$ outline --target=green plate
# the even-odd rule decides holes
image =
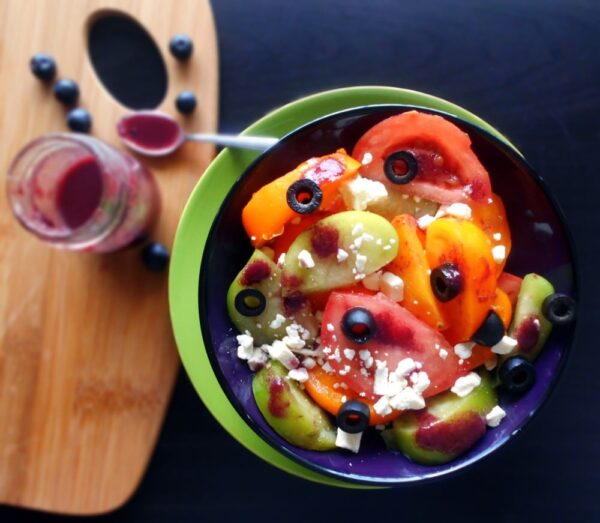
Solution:
[[[198,394],[210,412],[231,435],[250,451],[271,464],[293,475],[324,484],[350,488],[374,488],[356,485],[324,476],[291,460],[276,450],[257,435],[231,405],[212,370],[204,345],[200,328],[198,296],[199,271],[205,245],[210,228],[223,200],[234,183],[259,153],[250,151],[225,149],[212,162],[194,189],[183,212],[177,231],[173,247],[169,278],[169,298],[172,323],[179,352],[185,368]],[[306,97],[275,110],[248,127],[242,134],[280,137],[300,126],[325,115],[358,106],[377,104],[403,104],[427,107],[448,112],[480,126],[509,144],[507,139],[491,126],[463,108],[441,99],[415,91],[388,87],[366,86],[332,90]]]

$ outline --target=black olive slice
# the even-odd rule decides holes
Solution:
[[[240,291],[235,297],[234,306],[239,313],[244,316],[251,317],[260,315],[266,309],[266,299],[263,293],[253,288],[248,288]]]
[[[384,163],[384,171],[387,178],[394,184],[406,184],[413,180],[418,173],[418,163],[414,154],[409,151],[403,150],[392,152],[385,160]]]

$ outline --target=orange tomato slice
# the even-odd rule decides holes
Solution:
[[[426,238],[426,256],[431,270],[445,263],[453,263],[458,267],[463,279],[463,290],[455,298],[445,303],[437,302],[448,327],[443,334],[452,345],[468,340],[484,320],[496,298],[496,280],[495,263],[492,256],[489,240],[479,227],[468,221],[445,218],[434,221],[428,228]]]
[[[337,199],[339,186],[341,182],[356,175],[361,164],[348,155],[342,149],[334,153],[318,158],[312,158],[301,164],[295,169],[264,186],[255,193],[242,211],[242,223],[254,247],[259,247],[283,233],[285,225],[296,217],[302,216],[293,211],[287,203],[287,191],[290,185],[301,178],[310,179],[319,185],[323,194],[320,210],[327,210]]]
[[[402,214],[393,219],[392,223],[398,235],[399,241],[398,255],[386,268],[404,280],[404,298],[402,305],[419,319],[437,330],[444,330],[446,324],[430,285],[429,270],[426,255],[419,236],[419,231],[414,217],[407,214]]]

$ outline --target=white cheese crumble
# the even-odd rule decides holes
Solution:
[[[277,265],[280,269],[281,268],[283,267],[285,263],[286,253],[281,253],[277,261]]]
[[[322,365],[322,369],[327,373],[332,373],[334,370],[329,363],[330,362],[326,362]]]
[[[497,241],[501,240],[502,236],[501,233],[497,232],[495,234],[494,232],[492,236],[495,241]]]
[[[385,416],[391,413],[392,409],[386,396],[382,396],[373,406],[374,411],[381,416]]]
[[[275,318],[271,321],[269,325],[271,329],[277,329],[281,327],[286,320],[285,316],[284,316],[279,313],[277,313]]]
[[[306,382],[309,378],[308,371],[303,367],[298,367],[300,368],[290,370],[288,373],[289,378],[299,382],[302,383]]]
[[[309,269],[315,267],[315,263],[310,252],[304,249],[299,252],[298,257],[298,262],[300,267]]]
[[[363,232],[364,228],[363,224],[359,222],[355,224],[351,232],[352,236],[357,236]]]
[[[346,251],[342,249],[338,249],[337,256],[337,260],[338,262],[342,262],[346,260],[347,259],[349,255]]]
[[[381,291],[388,297],[394,301],[399,302],[403,300],[404,296],[404,281],[400,277],[395,274],[391,272],[386,272],[382,275],[379,287]]]
[[[366,265],[368,259],[367,256],[361,254],[357,254],[356,257],[355,266],[357,270],[360,274],[363,274],[365,269]]]
[[[364,153],[361,163],[363,165],[367,165],[371,163],[373,158],[372,154],[368,152]]]
[[[399,362],[395,371],[398,375],[405,376],[413,372],[417,367],[416,362],[411,358],[404,358]]]
[[[517,340],[505,335],[496,345],[492,346],[491,351],[496,354],[505,355],[510,353],[516,348],[517,344]]]
[[[422,396],[412,388],[407,387],[390,399],[390,405],[397,410],[417,410],[425,407],[425,402]]]
[[[354,349],[346,348],[343,351],[344,356],[349,360],[353,360],[356,354],[356,352]]]
[[[464,397],[471,393],[475,388],[479,386],[481,382],[481,378],[476,372],[471,372],[465,376],[458,378],[455,383],[451,389],[451,391],[460,397]]]
[[[507,414],[500,406],[496,405],[486,416],[486,422],[489,427],[497,427]]]
[[[268,354],[261,348],[255,348],[251,357],[247,361],[249,368],[253,371],[257,371],[264,367],[268,361]]]
[[[442,348],[443,349],[440,349],[438,354],[440,358],[444,360],[446,359],[448,355],[448,351],[447,350]]]
[[[362,433],[352,434],[345,432],[338,428],[336,438],[336,447],[343,448],[349,450],[357,454],[359,451],[362,435]]]
[[[383,183],[358,176],[353,179],[341,185],[340,190],[345,204],[347,208],[355,210],[366,210],[369,205],[384,200],[388,195],[387,189]]]
[[[503,245],[497,245],[492,248],[492,255],[495,262],[499,264],[503,262],[506,257],[506,247]]]
[[[437,215],[444,216],[442,215],[447,215],[463,219],[471,219],[472,214],[472,210],[468,204],[458,202],[447,205],[442,205],[438,211]]]
[[[370,274],[365,277],[362,281],[363,286],[368,289],[374,291],[378,291],[380,286],[380,280],[382,275],[382,271],[377,271]]]
[[[327,323],[326,328],[328,332],[334,332],[335,328],[335,326],[331,323]]]
[[[462,359],[469,359],[472,355],[472,350],[476,344],[473,342],[465,342],[463,343],[459,343],[454,346],[454,351],[457,356]]]
[[[281,363],[290,370],[299,367],[299,360],[282,340],[275,340],[272,345],[268,346],[268,352],[271,359],[275,359]]]
[[[302,362],[302,364],[305,368],[310,369],[314,368],[316,366],[316,362],[313,358],[309,357],[306,357]]]
[[[429,386],[431,382],[430,381],[427,373],[423,371],[419,371],[411,374],[411,381],[413,384],[413,388],[416,393],[422,394]]]
[[[252,336],[248,334],[242,334],[235,337],[238,343],[237,354],[238,358],[245,360],[248,360],[253,355],[254,349],[254,341]]]
[[[359,351],[359,356],[360,360],[365,361],[366,361],[371,357],[371,353],[369,350],[365,349]]]
[[[389,372],[387,368],[387,363],[384,361],[376,360],[376,368],[374,376],[374,383],[373,390],[374,394],[382,396],[387,394],[388,386],[388,378]]]
[[[427,214],[420,217],[416,220],[417,224],[418,227],[423,230],[427,229],[437,218],[431,215]]]

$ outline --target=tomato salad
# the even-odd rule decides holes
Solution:
[[[486,431],[498,426],[506,414],[496,393],[501,387],[514,394],[524,394],[536,380],[533,363],[548,338],[553,325],[564,325],[574,319],[573,299],[555,292],[551,283],[537,273],[519,277],[503,271],[511,250],[511,233],[502,199],[493,193],[489,174],[472,150],[469,136],[445,118],[412,110],[380,121],[360,138],[349,155],[344,149],[311,159],[259,189],[242,210],[242,222],[255,251],[230,286],[227,298],[229,316],[239,332],[237,355],[255,372],[252,388],[257,405],[268,424],[293,446],[328,452],[340,447],[357,453],[365,430],[379,430],[389,448],[419,463],[434,464],[449,462],[476,444]]]

